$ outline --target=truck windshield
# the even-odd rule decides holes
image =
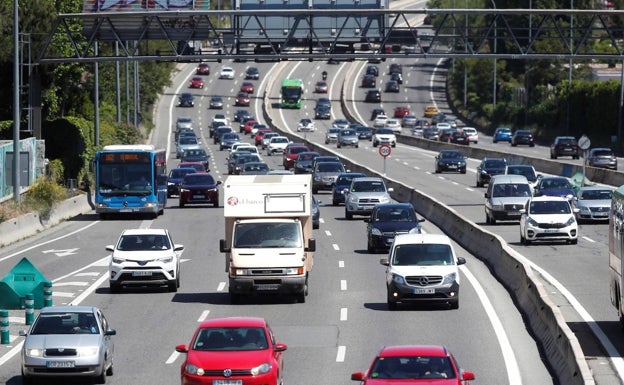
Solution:
[[[234,248],[297,248],[302,246],[301,226],[297,221],[290,223],[241,223],[236,225],[234,232],[234,240],[233,244]]]

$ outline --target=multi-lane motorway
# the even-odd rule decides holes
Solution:
[[[178,208],[176,198],[170,200],[164,215],[152,221],[138,218],[101,221],[94,215],[87,215],[0,250],[0,276],[4,276],[23,256],[32,261],[54,285],[54,303],[92,304],[101,307],[116,330],[115,375],[107,380],[112,384],[177,384],[181,357],[173,350],[176,344],[187,343],[199,320],[209,317],[248,315],[265,317],[271,323],[279,341],[288,344],[285,361],[285,382],[301,384],[350,383],[350,372],[364,370],[381,345],[427,343],[448,345],[464,368],[476,372],[476,384],[556,384],[510,296],[481,261],[458,247],[459,254],[468,260],[461,270],[462,286],[458,311],[439,307],[406,307],[393,313],[385,307],[384,269],[378,262],[383,255],[366,253],[365,224],[362,220],[344,220],[344,207],[333,207],[328,193],[320,193],[322,224],[315,232],[317,247],[308,300],[303,304],[264,299],[234,306],[228,302],[224,256],[219,252],[218,241],[224,234],[222,208],[203,207]],[[475,187],[475,169],[478,159],[469,159],[468,174],[433,174],[433,152],[398,144],[386,161],[386,175],[436,198],[475,223],[502,237],[538,271],[550,294],[580,339],[599,384],[620,383],[609,370],[608,355],[620,356],[624,350],[616,313],[609,302],[607,262],[607,225],[581,224],[579,245],[556,244],[521,246],[517,223],[485,225],[483,189]],[[195,108],[177,108],[177,94],[186,90],[189,77],[194,74],[194,65],[180,65],[171,87],[166,90],[157,107],[155,119],[157,125],[149,142],[169,149],[169,168],[177,164],[173,150],[172,126],[178,116],[191,116],[211,157],[212,174],[226,180],[225,154],[208,137],[207,127],[215,111],[208,109],[209,96],[224,96],[226,116],[233,117],[235,97],[247,66],[259,66],[262,77],[258,80],[250,111],[264,122],[264,110],[278,128],[293,132],[300,117],[312,117],[316,96],[311,92],[322,71],[327,70],[334,118],[343,118],[340,98],[361,122],[367,122],[374,104],[363,103],[364,89],[358,87],[365,63],[288,62],[284,63],[222,63],[236,68],[235,80],[216,79],[221,64],[211,63],[213,73],[206,77],[206,88],[192,91],[196,97]],[[175,242],[184,244],[181,287],[178,293],[149,289],[137,289],[114,295],[108,291],[106,245],[114,243],[122,229],[133,227],[162,227],[170,229]],[[399,94],[382,93],[382,106],[390,113],[396,105],[407,105],[418,116],[426,105],[435,102],[444,110],[444,67],[435,62],[404,59],[402,63],[404,83]],[[283,110],[278,107],[280,80],[287,77],[303,78],[307,85],[302,110]],[[19,336],[8,345],[0,345],[0,382],[15,385],[20,384]],[[369,142],[363,142],[358,149],[326,145],[327,149],[380,173],[384,170],[383,160]],[[600,329],[613,345],[614,352],[608,353],[590,337],[589,325]],[[317,132],[305,134],[306,139],[321,145],[331,121],[316,121]],[[548,148],[513,148],[513,152],[547,158]],[[505,144],[493,144],[483,134],[478,147],[512,150]],[[281,168],[281,157],[263,157],[274,168]],[[428,232],[443,232],[426,221],[423,228]],[[388,62],[378,64],[383,74],[387,70]]]

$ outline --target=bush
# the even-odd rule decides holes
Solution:
[[[56,183],[50,178],[45,177],[37,180],[31,187],[26,194],[24,205],[33,208],[39,212],[40,217],[44,218],[48,218],[54,205],[68,197],[67,191],[63,186]]]

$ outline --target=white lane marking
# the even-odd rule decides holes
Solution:
[[[107,280],[109,276],[108,272],[104,274],[70,303],[70,305],[75,306],[79,305],[84,300],[99,287],[101,286],[103,282]],[[53,294],[54,296],[54,291]]]
[[[511,385],[521,385],[522,383],[520,370],[513,349],[500,319],[497,314],[484,289],[474,275],[464,266],[459,266],[462,272],[470,282],[478,296],[491,323],[501,349],[504,362],[505,362],[508,379],[508,383]]]
[[[345,265],[344,261],[340,260],[342,261],[338,261],[338,264],[339,268],[344,268],[345,266]]]
[[[166,364],[171,364],[175,362],[180,354],[176,351],[174,351],[166,361]]]
[[[74,276],[98,276],[101,274],[98,272],[85,272],[83,273],[79,273]]]
[[[339,247],[337,244],[332,244],[333,249],[337,251],[341,249]]]
[[[346,308],[341,308],[340,311],[340,321],[346,321],[347,319],[347,315],[348,309]]]
[[[226,284],[225,282],[221,282],[218,284],[217,291],[219,291],[220,292],[224,290]]]
[[[89,228],[101,222],[99,221],[95,221],[90,224],[76,230],[72,232],[56,238],[40,243],[34,245],[27,248],[6,256],[2,258],[0,258],[0,262],[11,258],[15,256],[19,255],[36,248],[56,241],[62,239],[72,236]]]
[[[167,158],[168,160],[171,153],[171,145],[172,141],[168,138],[171,138],[173,126],[173,113],[176,103],[176,98],[175,96],[170,99],[171,101],[169,106],[168,117],[167,140],[166,153]],[[178,95],[183,86],[188,83],[189,78],[194,75],[194,71],[190,71],[183,82],[181,82],[179,86],[175,89],[174,95]]]
[[[337,351],[336,362],[344,362],[345,358],[346,350],[346,346],[339,346]]]
[[[62,282],[54,285],[54,287],[71,286],[86,286],[90,283],[86,282]]]
[[[346,280],[342,280],[341,279],[340,284],[341,291],[346,291],[347,289],[347,282]]]
[[[325,230],[325,234],[328,236],[331,236],[332,235],[330,231],[329,230]]]
[[[437,70],[440,68],[445,59],[439,59],[438,62],[434,68],[432,76],[430,77],[429,86],[430,98],[432,102],[432,103],[437,109],[437,104],[434,97],[434,92],[433,90],[434,86],[433,84],[435,80]]]
[[[597,242],[592,239],[586,236],[581,237],[589,242],[594,243],[595,243]]]
[[[206,311],[203,311],[197,321],[198,322],[202,322],[207,319],[210,312],[209,310],[204,310]]]
[[[74,297],[75,293],[53,291],[52,295],[53,297],[70,298]]]

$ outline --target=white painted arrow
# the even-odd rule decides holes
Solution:
[[[60,257],[76,254],[76,252],[78,249],[79,248],[75,248],[73,249],[53,250],[49,250],[41,251],[46,254],[49,253],[53,253]]]

